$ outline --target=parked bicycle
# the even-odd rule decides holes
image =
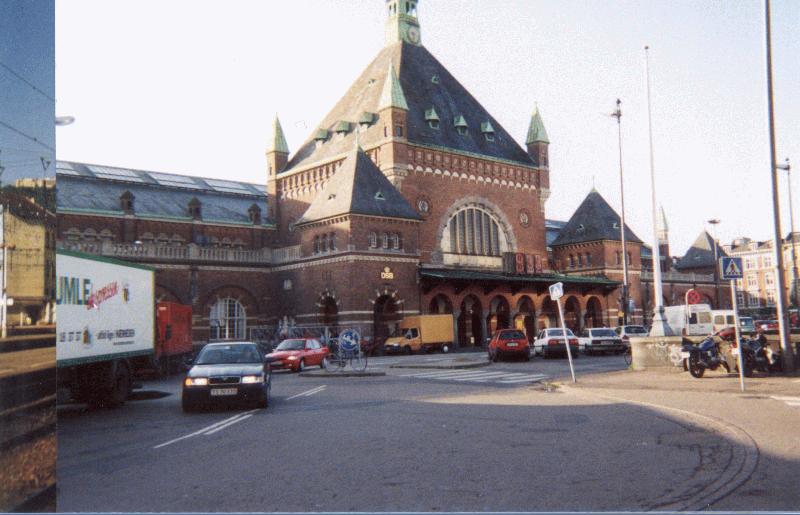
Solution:
[[[630,367],[632,363],[632,352],[631,347],[629,344],[624,351],[623,354],[623,358],[627,366]]]
[[[360,344],[361,338],[356,331],[347,330],[343,332],[337,340],[334,350],[331,350],[325,369],[331,371],[342,371],[349,365],[352,370],[359,372],[363,372],[367,366],[368,356],[362,349]]]

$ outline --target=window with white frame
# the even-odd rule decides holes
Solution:
[[[771,268],[772,266],[772,256],[770,255],[765,255],[763,258],[763,267],[766,268]]]
[[[210,325],[210,340],[241,340],[245,338],[246,330],[246,313],[242,304],[236,299],[228,297],[226,298],[221,298],[211,307],[209,319]]]
[[[768,287],[772,287],[774,284],[774,275],[771,273],[767,273],[764,275],[765,281],[765,285]]]
[[[744,292],[740,291],[737,291],[737,302],[739,306],[744,306],[745,302],[745,296]]]
[[[508,249],[507,238],[498,221],[489,210],[478,206],[470,206],[460,210],[451,217],[445,230],[442,245],[443,250],[449,253],[488,256],[499,256]]]
[[[748,294],[748,306],[751,307],[759,307],[761,303],[760,302],[760,297],[755,293],[750,293],[752,294]]]
[[[756,274],[748,274],[747,279],[747,285],[750,290],[759,288],[758,287],[758,283],[757,276]]]
[[[754,261],[752,257],[748,257],[746,258],[745,259],[745,270],[752,270],[754,267]]]
[[[774,306],[775,304],[775,291],[773,290],[767,290],[766,294],[767,306]]]

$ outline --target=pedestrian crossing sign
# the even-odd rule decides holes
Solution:
[[[722,272],[722,279],[728,280],[741,279],[743,276],[742,258],[728,257],[722,257],[720,260],[720,265]]]

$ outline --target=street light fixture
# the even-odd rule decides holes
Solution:
[[[628,277],[628,267],[625,225],[624,185],[623,178],[622,151],[621,126],[621,99],[616,99],[616,110],[610,116],[616,118],[618,123],[619,168],[620,174],[621,217],[621,227],[620,227],[622,251],[623,277],[622,301],[623,325],[628,325],[629,322],[628,317],[629,307],[628,292],[629,288]]]
[[[791,176],[791,167],[789,158],[787,158],[784,164],[775,165],[777,170],[782,170],[787,172],[789,204],[791,239],[792,258],[793,294],[793,302],[790,298],[790,303],[797,307],[800,305],[800,295],[798,292],[798,272],[796,247],[797,243],[795,235]]]

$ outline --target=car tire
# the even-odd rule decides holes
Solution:
[[[329,362],[327,356],[323,358],[319,365],[322,370],[327,369],[329,365]]]
[[[298,365],[297,373],[301,372],[305,371],[305,360],[303,359],[301,359]]]
[[[531,358],[531,355],[530,350],[523,355],[523,357],[524,361],[529,362]]]
[[[492,353],[489,351],[487,351],[487,357],[489,362],[493,361]]]
[[[496,349],[492,356],[492,361],[494,362],[498,362],[500,357],[500,352],[497,350]]]
[[[403,349],[403,353],[406,355],[410,355],[412,354],[412,350],[410,346],[405,346]]]

